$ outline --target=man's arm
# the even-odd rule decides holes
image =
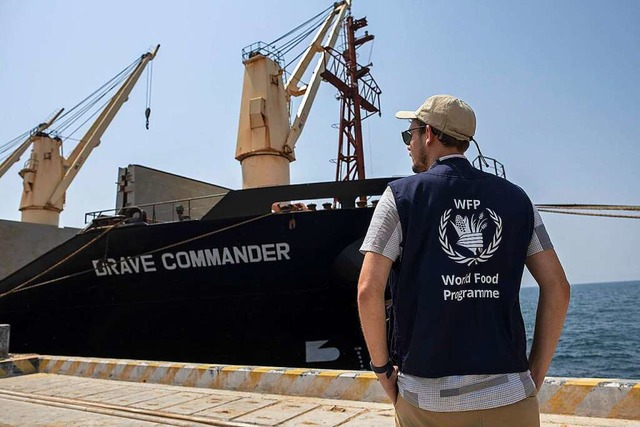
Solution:
[[[390,259],[382,255],[372,252],[366,252],[360,275],[358,286],[358,304],[361,323],[363,332],[372,363],[376,366],[384,366],[389,360],[389,354],[387,342],[385,302],[385,289],[392,264]],[[377,374],[380,382],[394,405],[397,398],[397,369],[389,379],[385,374]]]
[[[538,390],[542,385],[560,337],[570,298],[570,287],[562,267],[554,249],[548,249],[530,256],[526,259],[526,266],[540,287],[540,292],[536,316],[534,336],[529,360],[532,376]]]

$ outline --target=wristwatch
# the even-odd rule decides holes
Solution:
[[[390,359],[384,366],[379,367],[374,365],[372,361],[370,361],[370,367],[373,372],[377,374],[386,374],[386,378],[389,379],[393,373],[394,371],[394,367]]]

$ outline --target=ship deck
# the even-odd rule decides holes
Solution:
[[[124,425],[137,426],[376,426],[394,426],[393,407],[384,396],[372,372],[312,371],[297,369],[182,364],[108,359],[69,358],[50,356],[30,356],[10,359],[0,363],[0,426],[7,426],[98,426]],[[599,387],[591,381],[575,380],[565,386],[550,382],[541,390],[542,426],[640,426],[637,386]],[[586,411],[602,410],[606,405],[607,417],[585,416]],[[551,407],[558,409],[558,413],[543,413]]]

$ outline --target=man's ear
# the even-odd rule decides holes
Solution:
[[[436,140],[438,140],[438,138],[432,130],[431,126],[429,125],[427,125],[425,131],[426,129],[427,137],[427,144],[429,144],[435,141]]]

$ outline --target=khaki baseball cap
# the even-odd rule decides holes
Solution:
[[[471,107],[463,101],[455,97],[448,95],[435,95],[430,97],[415,111],[400,111],[395,114],[398,119],[417,119],[435,128],[440,131],[457,139],[465,141],[471,140],[475,133],[476,125],[476,119],[475,114]]]

